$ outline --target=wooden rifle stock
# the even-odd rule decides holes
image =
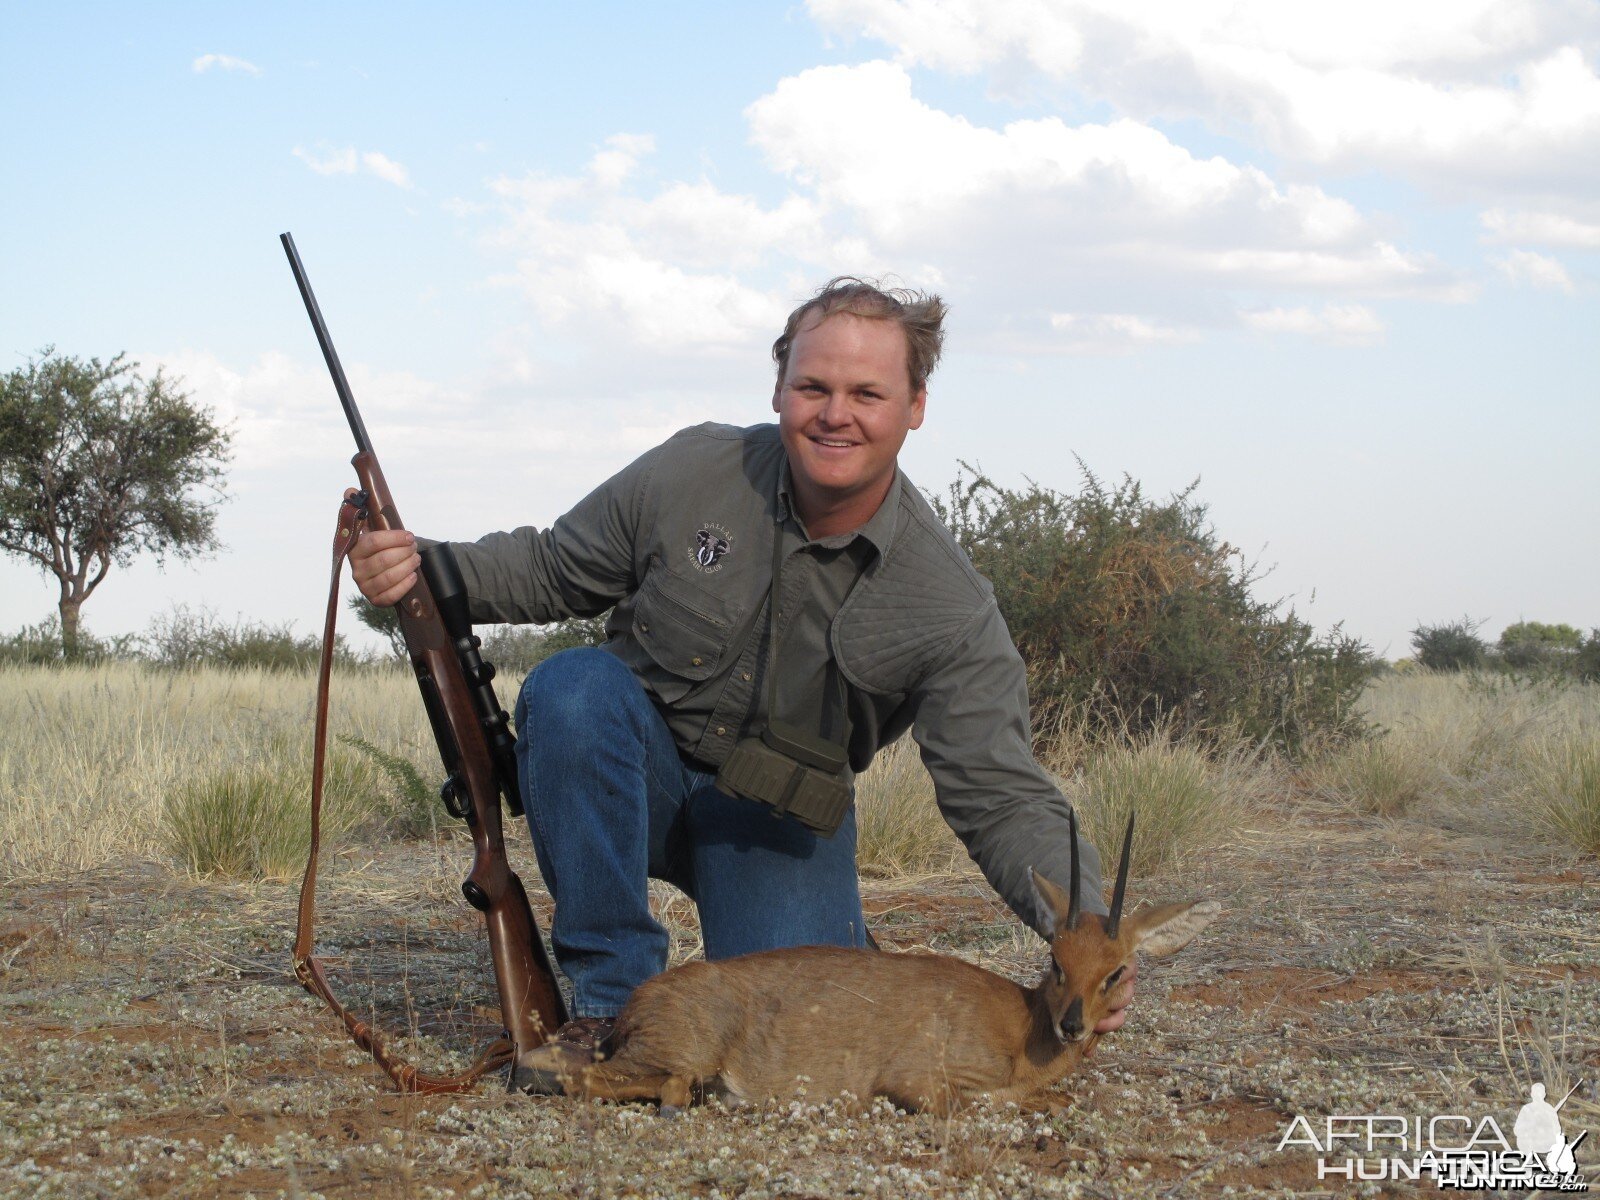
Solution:
[[[475,860],[461,890],[468,902],[485,914],[505,1023],[520,1054],[541,1044],[565,1021],[564,1007],[520,878],[511,869],[505,853],[501,812],[504,772],[497,773],[485,727],[504,726],[508,718],[489,689],[491,711],[482,712],[474,701],[474,688],[481,697],[493,670],[479,660],[474,669],[479,678],[469,681],[461,661],[464,651],[476,657],[477,639],[464,629],[452,637],[425,570],[397,607],[404,639],[431,718],[436,710],[442,713],[449,737],[436,736],[447,773],[445,792],[452,793],[472,833]],[[370,499],[369,520],[374,528],[403,529],[381,469],[372,453],[358,453],[351,462]],[[509,782],[512,797],[516,795],[514,764]]]
[[[355,1041],[369,1051],[402,1091],[440,1092],[464,1089],[484,1073],[544,1043],[566,1019],[564,1005],[522,882],[510,866],[505,853],[501,811],[502,796],[514,814],[521,813],[508,715],[500,707],[492,689],[493,667],[482,660],[466,614],[465,591],[447,547],[435,546],[423,551],[424,570],[397,607],[401,630],[446,773],[440,796],[451,813],[467,821],[474,842],[474,861],[462,888],[466,900],[485,915],[506,1037],[486,1049],[470,1071],[454,1076],[425,1075],[395,1059],[376,1030],[356,1019],[335,999],[310,949],[332,646],[341,564],[363,528],[404,529],[356,408],[290,237],[282,240],[360,449],[352,461],[363,493],[341,507],[319,679],[313,795],[313,840],[302,892],[294,958],[297,978],[341,1017]]]

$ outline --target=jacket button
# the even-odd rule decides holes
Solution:
[[[726,728],[723,726],[718,726],[715,731],[717,736],[723,736],[726,732]]]
[[[641,622],[640,627],[641,632],[648,633],[649,631],[649,627],[647,623]]]
[[[697,667],[703,665],[703,661],[701,657],[696,656],[691,659],[692,665]]]
[[[747,682],[751,681],[753,677],[750,672],[744,672],[742,675],[742,679]]]

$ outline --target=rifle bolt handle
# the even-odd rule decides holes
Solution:
[[[465,794],[458,774],[452,773],[442,784],[439,790],[440,799],[450,815],[459,819],[466,819],[469,812],[469,799]]]

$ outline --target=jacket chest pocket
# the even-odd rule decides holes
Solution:
[[[653,563],[636,595],[632,626],[632,635],[651,661],[671,678],[658,677],[650,682],[660,699],[671,704],[716,674],[739,624],[739,612],[726,599],[676,575],[658,560]]]

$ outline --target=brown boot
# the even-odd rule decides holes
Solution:
[[[522,1055],[512,1067],[509,1088],[526,1094],[545,1095],[563,1094],[564,1087],[585,1066],[594,1061],[595,1051],[611,1034],[615,1025],[615,1017],[579,1017],[565,1023],[550,1040],[537,1048]]]

